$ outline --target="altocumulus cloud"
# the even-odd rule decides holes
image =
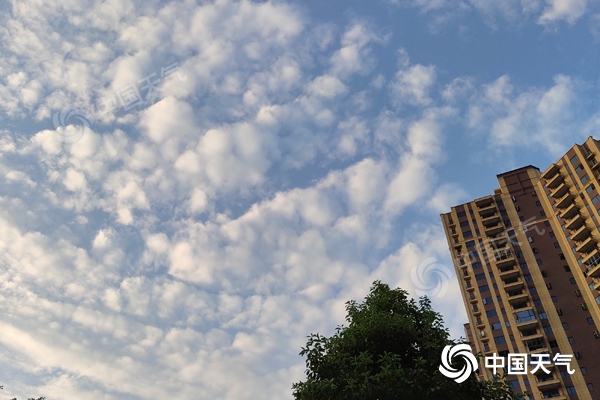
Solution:
[[[566,139],[544,122],[550,115],[566,127],[577,102],[575,79],[558,74],[553,87],[523,90],[512,86],[507,75],[482,84],[467,76],[441,83],[436,65],[411,63],[404,49],[391,49],[402,58],[392,73],[379,70],[379,51],[389,45],[388,37],[367,21],[355,20],[345,25],[315,24],[300,7],[283,2],[218,1],[214,2],[96,1],[42,3],[26,0],[12,3],[10,11],[2,11],[0,112],[10,128],[0,130],[0,326],[1,378],[15,395],[42,393],[50,399],[279,399],[289,397],[291,383],[301,378],[304,367],[298,352],[308,332],[330,333],[335,325],[343,322],[345,300],[363,298],[374,278],[416,292],[409,270],[431,256],[449,267],[443,234],[432,218],[426,223],[405,222],[407,211],[419,206],[428,217],[469,196],[459,184],[440,182],[438,169],[445,163],[448,127],[457,122],[474,131],[483,126],[492,127],[487,141],[493,146],[510,147],[515,130],[531,125],[539,130],[524,146],[552,139],[556,147]],[[93,121],[85,141],[65,143],[49,120],[72,103],[88,111]],[[551,2],[536,11],[543,21],[579,18],[587,4]],[[109,112],[98,105],[133,86],[140,92],[141,104],[126,110],[118,104]],[[453,313],[461,297],[452,284],[439,310]],[[446,1],[414,3],[426,11],[444,9]],[[464,316],[456,315],[449,322],[456,337]],[[177,64],[177,72],[165,78],[164,68]],[[142,90],[148,79],[157,81],[155,90]],[[536,107],[534,115],[525,115],[523,107]]]

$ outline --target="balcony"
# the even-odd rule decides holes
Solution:
[[[547,180],[551,178],[560,170],[560,166],[554,163],[548,167],[546,171],[545,171],[541,174],[541,178]]]
[[[515,264],[514,254],[513,254],[512,250],[499,250],[501,251],[494,252],[494,260],[495,258],[497,268],[501,269]]]
[[[537,326],[538,324],[538,320],[534,317],[533,319],[527,320],[520,320],[522,321],[517,320],[517,326],[516,324],[517,329],[522,330],[524,330],[532,328]]]
[[[493,236],[499,233],[504,231],[504,227],[502,224],[498,223],[496,225],[485,227],[485,234],[488,236]]]
[[[571,239],[577,241],[581,241],[588,237],[590,232],[589,228],[584,224],[579,228],[575,231],[571,233]]]
[[[547,350],[544,339],[543,338],[539,338],[537,339],[529,340],[525,340],[524,343],[525,347],[528,352],[534,352],[539,353]]]
[[[539,390],[546,390],[558,388],[562,385],[561,384],[560,380],[552,375],[550,375],[548,380],[548,375],[540,375],[536,381],[536,384]],[[539,379],[543,379],[544,380],[539,380]]]
[[[599,290],[600,292],[600,279],[596,278],[594,278],[593,281],[594,286],[594,290]]]
[[[553,178],[548,181],[547,180],[546,186],[550,189],[556,188],[558,186],[563,182],[564,182],[564,177],[561,175],[563,174],[557,173]]]
[[[486,196],[486,197],[475,200],[475,202],[476,206],[480,209],[485,208],[492,204],[494,200],[492,196]]]
[[[595,278],[600,278],[600,253],[597,248],[588,255],[584,261],[587,267],[586,266],[585,276]]]
[[[588,253],[593,250],[597,243],[597,242],[593,237],[589,236],[587,238],[581,241],[577,242],[576,243],[576,251],[582,253]]]
[[[509,279],[503,280],[503,285],[506,290],[513,290],[522,288],[524,286],[524,282],[522,279],[518,278],[513,278]]]
[[[575,214],[579,213],[579,208],[576,203],[572,203],[571,205],[561,212],[560,217],[564,219],[568,219],[573,217],[576,215]]]
[[[497,213],[492,214],[492,215],[482,219],[482,223],[486,228],[489,227],[490,227],[500,222],[501,219],[499,214]]]
[[[565,220],[566,226],[566,228],[570,230],[571,231],[579,229],[584,223],[585,222],[585,218],[579,213],[572,218],[566,221]]]
[[[499,269],[499,277],[502,279],[507,279],[515,277],[520,276],[520,269],[514,267],[516,266],[512,265],[511,266],[502,268]]]
[[[556,201],[555,205],[559,208],[564,209],[573,204],[574,195],[569,191],[559,199]]]
[[[484,218],[489,216],[493,214],[497,211],[496,205],[494,204],[490,204],[492,205],[482,208],[481,208],[478,210],[481,217]]]
[[[557,187],[550,192],[551,197],[558,199],[565,195],[569,189],[569,188],[565,182],[566,181],[562,181]]]
[[[518,290],[515,290],[507,291],[508,300],[510,304],[522,302],[528,300],[529,296],[527,292],[522,289]]]
[[[584,149],[586,148],[582,149],[582,153],[583,153],[586,160],[588,160],[594,156],[594,153],[588,149]]]
[[[587,266],[596,266],[599,262],[600,264],[600,249],[596,248],[590,251],[587,255],[583,257],[582,262],[582,264],[584,264]]]

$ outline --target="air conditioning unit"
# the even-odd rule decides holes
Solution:
[[[600,338],[600,331],[596,330],[595,332],[594,330],[594,334],[593,332],[595,338],[598,339]]]

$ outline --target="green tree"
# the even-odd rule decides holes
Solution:
[[[43,397],[38,397],[40,398],[35,399],[37,398],[29,398],[26,400],[44,400],[47,398]],[[4,387],[0,385],[0,390],[4,389],[2,388]],[[15,398],[11,399],[9,400],[18,400]]]
[[[461,343],[450,339],[448,329],[444,327],[441,315],[432,310],[430,302],[425,296],[417,301],[410,299],[407,292],[399,288],[393,290],[388,286],[376,280],[362,305],[352,300],[346,303],[348,327],[338,326],[334,335],[330,338],[315,334],[310,335],[306,346],[299,354],[306,357],[306,380],[292,385],[295,400],[346,400],[350,399],[371,400],[399,399],[406,400],[419,399],[446,400],[500,400],[521,399],[524,395],[516,395],[503,380],[483,382],[477,381],[474,374],[461,385],[439,373],[442,351],[446,345]],[[455,356],[453,367],[461,369],[465,361]]]

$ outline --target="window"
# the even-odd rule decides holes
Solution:
[[[595,188],[594,184],[589,185],[586,189],[586,191],[589,195]]]
[[[542,217],[546,217],[546,213],[544,211],[540,211],[540,216]]]
[[[580,172],[583,171],[584,168],[583,168],[582,164],[580,164],[576,167],[575,172],[578,173]]]
[[[532,248],[532,250],[534,254],[538,254],[538,249],[536,248]]]
[[[556,296],[551,296],[552,302],[555,303],[558,301]],[[549,290],[551,287],[550,285]]]
[[[593,197],[592,200],[593,204],[596,204],[599,200],[600,202],[600,195],[597,195]]]
[[[582,367],[580,368],[582,375],[587,375],[587,369],[585,367]]]
[[[552,330],[551,326],[546,326],[548,327],[544,327],[543,329],[545,333],[549,334],[553,331]]]
[[[499,337],[494,337],[494,340],[496,344],[499,344],[506,343],[505,337],[503,336],[497,336]]]
[[[577,393],[576,392],[574,386],[570,386],[566,388],[566,390],[569,395],[573,395]]]
[[[536,261],[538,265],[539,266],[543,265],[543,261],[541,259],[537,259]]]
[[[550,225],[550,222],[548,221],[544,221],[544,225],[547,227],[551,226]]]
[[[574,278],[572,277],[570,277],[569,280],[571,284],[576,284],[576,282]]]
[[[593,384],[591,383],[587,383],[588,390],[591,392],[592,391],[594,391]]]
[[[575,165],[579,160],[577,155],[576,155],[570,159],[571,164]]]
[[[565,265],[564,267],[563,265],[565,272],[569,272],[571,271],[569,266]]]
[[[537,201],[535,202],[536,206],[540,207],[541,205],[540,201]]]
[[[476,280],[481,280],[485,279],[485,275],[486,274],[483,273],[475,275]]]
[[[481,292],[485,292],[489,291],[489,286],[487,285],[481,285],[483,286],[479,286],[479,291]]]
[[[466,216],[466,212],[464,211],[460,212],[458,212],[457,215],[458,218],[464,217]]]
[[[475,245],[475,241],[469,241],[465,243],[466,247],[469,248],[474,247]]]
[[[497,315],[497,314],[496,310],[488,310],[490,311],[486,311],[486,313],[487,317],[492,317]]]
[[[562,324],[564,330],[568,330],[569,328],[569,327],[568,323],[564,322]]]
[[[520,311],[513,314],[517,323],[525,322],[527,321],[531,321],[535,319],[535,314],[532,309],[531,311],[530,309],[528,310]]]
[[[524,275],[525,282],[526,281],[532,281],[532,276],[529,274],[528,274]]]
[[[568,337],[568,340],[570,344],[575,344],[575,341],[573,337]]]
[[[468,227],[469,225],[469,221],[462,221],[464,222],[460,222],[460,227]]]
[[[537,289],[534,287],[529,287],[529,290],[531,294],[535,294],[537,293]]]
[[[472,237],[472,231],[470,230],[466,230],[468,231],[463,232],[463,236],[466,238],[468,237]]]
[[[588,324],[590,325],[594,325],[594,322],[592,317],[588,317],[587,320]]]
[[[558,346],[557,342],[556,340],[553,340],[549,341],[549,344],[551,348],[557,348]],[[568,372],[567,373],[568,375]]]
[[[491,325],[491,329],[494,330],[500,330],[501,328],[501,323],[497,322],[499,323],[494,323]]]
[[[527,237],[528,242],[531,243],[534,241],[532,237]]]
[[[564,378],[569,378],[570,376],[570,375],[567,370],[562,370],[564,371],[560,371],[560,375]]]
[[[589,180],[589,178],[588,174],[585,174],[585,175],[581,177],[581,181],[583,185],[584,184]]]
[[[561,260],[565,260],[565,257],[563,253],[560,253],[559,255],[559,259]]]
[[[541,320],[546,319],[547,319],[547,316],[545,312],[541,312],[543,313],[539,313],[538,315]]]
[[[554,232],[552,231],[550,231],[549,234],[550,237],[554,238],[555,236]]]
[[[478,269],[482,267],[482,263],[480,262],[476,262],[472,264],[472,268],[474,269]]]
[[[553,242],[554,248],[560,248],[559,243],[558,242],[554,242],[554,244]]]
[[[542,303],[540,299],[536,299],[538,300],[534,300],[534,305],[537,307],[541,307],[542,305]]]

